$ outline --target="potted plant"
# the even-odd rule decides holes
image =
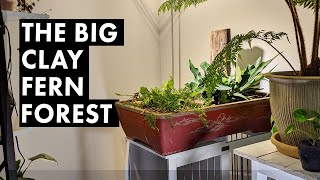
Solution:
[[[58,163],[56,159],[55,159],[51,156],[47,154],[43,153],[37,155],[29,158],[29,162],[27,166],[25,167],[26,160],[24,156],[20,150],[19,142],[17,137],[16,136],[17,149],[22,158],[22,160],[20,159],[16,160],[16,165],[17,177],[18,179],[16,180],[34,180],[36,179],[26,177],[26,174],[31,164],[42,159],[48,161]],[[5,180],[4,178],[0,176],[0,180]]]
[[[313,127],[312,128],[305,131],[293,124],[289,125],[284,132],[288,135],[293,134],[299,132],[303,134],[304,136],[304,140],[300,141],[298,145],[299,151],[300,160],[302,164],[303,169],[307,171],[318,172],[320,172],[320,135],[318,132],[320,129],[320,114],[314,111],[307,112],[306,110],[302,109],[298,109],[294,111],[293,115],[296,120],[299,124],[308,124]]]
[[[250,43],[255,38],[262,39],[270,44],[274,41],[286,36],[285,33],[266,32],[262,31],[258,32],[251,31],[246,34],[241,34],[233,37],[223,50],[219,53],[211,64],[205,62],[201,64],[203,73],[190,62],[189,63],[190,69],[194,76],[194,81],[187,83],[185,87],[180,89],[175,89],[173,80],[166,81],[161,88],[149,89],[143,86],[139,92],[131,96],[130,100],[116,103],[118,113],[122,127],[129,138],[140,141],[148,145],[156,151],[162,154],[166,155],[185,150],[191,148],[198,143],[211,140],[215,138],[231,134],[248,131],[257,132],[267,132],[271,130],[271,126],[269,122],[270,112],[269,99],[266,94],[258,93],[260,81],[264,78],[262,72],[265,68],[273,59],[264,62],[260,57],[253,65],[249,65],[242,71],[236,61],[238,56],[238,52],[242,50],[242,45],[245,41]],[[231,61],[235,67],[236,71],[235,75],[228,76],[225,72],[225,68]]]
[[[300,124],[295,121],[291,113],[297,108],[301,108],[313,110],[320,110],[320,103],[317,102],[320,97],[319,88],[320,90],[320,62],[318,53],[319,49],[320,30],[319,11],[319,0],[285,0],[285,2],[289,8],[293,21],[295,33],[295,37],[299,56],[299,60],[301,68],[300,71],[296,71],[291,64],[288,59],[282,56],[289,64],[292,69],[292,72],[281,72],[271,73],[265,76],[270,79],[270,100],[272,113],[276,120],[276,123],[279,129],[280,136],[283,142],[290,145],[297,145],[302,140],[304,135],[300,132],[292,134],[288,136],[284,133],[287,126],[293,123],[294,124],[301,129],[305,131],[312,127],[308,124]],[[314,11],[314,29],[312,47],[312,53],[309,65],[308,62],[304,37],[297,9],[297,5]],[[169,11],[172,7],[175,11],[179,11],[184,8],[185,9],[193,5],[197,5],[208,0],[168,0],[161,5],[159,9],[159,13]]]

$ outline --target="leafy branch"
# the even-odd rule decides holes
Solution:
[[[309,131],[302,130],[297,127],[295,126],[297,125],[292,124],[287,127],[285,131],[286,134],[289,135],[296,131],[300,132],[306,136],[308,138],[307,139],[312,146],[316,146],[320,139],[320,132],[319,134],[320,126],[320,115],[318,112],[314,111],[312,111],[308,113],[306,110],[302,109],[296,109],[293,113],[294,118],[300,123],[304,123],[309,124],[313,127],[313,129],[309,129]]]
[[[275,47],[271,45],[274,41],[279,40],[286,36],[287,39],[287,34],[283,32],[276,33],[271,31],[261,31],[257,32],[253,31],[249,31],[249,32],[245,34],[241,34],[234,36],[231,40],[215,58],[211,65],[208,67],[206,75],[203,80],[203,85],[207,90],[207,94],[210,99],[215,92],[218,85],[223,84],[221,76],[226,78],[225,69],[226,65],[231,62],[235,65],[237,60],[239,57],[239,53],[243,48],[243,43],[247,42],[251,48],[252,39],[257,39],[262,40],[275,49],[279,54],[279,52]],[[280,54],[283,58],[284,57],[281,52]],[[288,62],[291,67],[293,66]]]
[[[172,78],[168,81],[164,82],[164,84],[159,89],[158,87],[151,89],[145,87],[141,87],[139,92],[132,96],[129,96],[133,98],[126,103],[134,106],[149,110],[150,112],[145,113],[145,119],[149,124],[151,128],[155,130],[160,130],[156,126],[156,118],[151,112],[170,113],[185,111],[192,110],[196,110],[200,120],[206,125],[207,123],[204,117],[202,107],[204,106],[203,99],[200,94],[194,94],[189,88],[175,89],[174,86],[174,82]],[[171,118],[167,117],[170,123]]]
[[[171,10],[171,7],[173,7],[173,10],[177,12],[177,11],[181,11],[183,8],[184,10],[186,9],[193,5],[194,6],[198,5],[199,4],[208,1],[206,0],[168,0],[162,4],[158,10],[158,13],[164,13]]]
[[[177,12],[178,11],[185,10],[190,7],[192,6],[196,6],[205,2],[209,0],[167,0],[162,4],[158,10],[159,13],[165,13],[166,11],[170,11],[171,7]],[[289,0],[292,5],[297,6],[295,5],[300,6],[307,9],[315,9],[316,3],[317,0]]]
[[[300,67],[301,67],[299,75],[304,76],[320,76],[320,61],[319,54],[320,32],[319,34],[320,26],[320,16],[319,12],[320,4],[320,0],[285,0],[286,3],[290,11],[292,19],[294,26],[296,43],[299,56]],[[314,11],[314,30],[313,34],[312,51],[311,62],[309,65],[308,62],[304,34],[303,35],[302,27],[300,22],[299,15],[296,8],[298,6],[302,6],[303,8],[310,9]],[[159,14],[168,11],[172,8],[175,11],[180,11],[183,9],[189,8],[191,5],[196,6],[207,1],[208,0],[168,0],[162,4],[158,10]],[[287,62],[293,70],[293,66],[288,62],[290,61],[281,55]],[[295,71],[296,75],[299,74]]]
[[[316,0],[292,0],[292,2],[294,5],[298,5],[304,7],[302,8],[313,9],[315,8]]]
[[[22,170],[24,166],[25,162],[25,159],[23,155],[20,150],[19,142],[17,137],[16,136],[17,147],[18,151],[23,159],[21,165],[21,159],[16,160],[16,167],[18,180],[36,180],[32,178],[29,178],[25,177],[25,174],[29,168],[32,163],[41,159],[42,159],[53,162],[57,162],[53,157],[47,154],[43,153],[39,154],[28,159],[30,161],[26,168],[23,170]],[[0,177],[0,180],[4,180],[4,178],[2,177]]]

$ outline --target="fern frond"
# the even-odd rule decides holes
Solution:
[[[315,5],[317,0],[292,0],[292,3],[295,5],[302,6],[304,8],[311,9],[315,9]]]
[[[158,10],[158,13],[164,13],[171,10],[171,7],[173,7],[174,11],[176,12],[180,11],[179,12],[183,9],[184,10],[188,8],[193,5],[193,6],[197,6],[197,5],[207,1],[208,0],[168,0],[162,4]]]
[[[243,43],[247,42],[251,46],[252,39],[259,39],[264,41],[268,43],[268,44],[272,44],[274,41],[282,39],[284,37],[288,38],[286,33],[282,32],[276,33],[272,31],[261,31],[257,32],[251,31],[245,34],[241,34],[234,36],[231,40],[215,58],[211,65],[210,65],[204,78],[203,83],[208,91],[207,94],[209,98],[214,94],[218,85],[223,83],[220,81],[222,80],[221,76],[226,78],[225,69],[226,65],[231,62],[231,63],[235,64],[237,60],[239,52],[243,49]]]

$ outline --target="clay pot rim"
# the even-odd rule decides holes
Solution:
[[[160,113],[154,112],[137,107],[131,105],[125,104],[126,101],[115,102],[116,107],[121,108],[141,114],[145,114],[150,113],[154,115],[155,115],[156,119],[166,119],[169,117],[167,116],[174,117],[184,116],[186,115],[195,114],[196,112],[196,110],[183,111],[179,112],[169,113]],[[261,98],[258,98],[250,100],[246,100],[237,102],[230,103],[218,105],[214,105],[207,107],[203,108],[205,112],[213,110],[217,110],[234,107],[241,106],[244,104],[254,104],[264,102],[269,102],[269,97],[265,97]]]
[[[279,133],[276,133],[272,135],[271,140],[272,144],[274,144],[279,152],[286,155],[294,158],[299,159],[298,148],[298,147],[286,144],[281,142],[280,135]],[[291,152],[296,151],[296,153],[292,153],[291,155],[282,151],[282,150],[286,148],[283,147],[288,147],[285,149],[289,149],[293,151]]]
[[[271,81],[284,84],[288,84],[307,83],[311,83],[320,82],[320,76],[295,76],[294,72],[292,71],[284,71],[280,72],[276,72],[270,73],[265,74],[265,77],[269,79]]]

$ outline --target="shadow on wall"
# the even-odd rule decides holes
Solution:
[[[254,64],[257,59],[261,57],[263,57],[264,53],[263,49],[262,49],[258,47],[252,47],[254,48],[250,49],[243,50],[239,53],[242,59],[243,60],[238,60],[239,65],[241,69],[245,69],[248,64]]]
[[[120,126],[119,128],[79,128],[78,131],[79,136],[78,143],[81,165],[81,171],[79,175],[81,176],[81,180],[94,179],[94,180],[115,179],[124,179],[125,151],[125,140],[121,132],[122,130]]]

